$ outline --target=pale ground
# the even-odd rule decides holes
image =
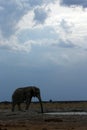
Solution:
[[[17,107],[15,111],[16,112],[11,112],[11,104],[0,103],[0,130],[86,130],[87,128],[87,115],[68,115],[55,115],[57,116],[42,114],[40,112],[40,105],[37,103],[33,103],[30,105],[30,109],[28,111],[21,111],[21,112],[17,110]],[[61,103],[63,102],[59,103],[44,103],[43,102],[44,112],[55,111],[87,111],[87,102],[79,102],[69,103],[65,102]],[[23,110],[24,110],[24,105],[22,105]]]

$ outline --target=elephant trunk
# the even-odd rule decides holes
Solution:
[[[43,107],[42,103],[41,96],[38,97],[40,103],[41,109],[41,113],[43,113]]]

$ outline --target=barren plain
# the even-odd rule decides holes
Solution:
[[[7,102],[4,102],[0,103],[0,130],[86,130],[87,128],[87,115],[55,115],[51,115],[45,114],[45,113],[50,112],[83,112],[87,112],[87,102],[85,101],[80,101],[78,102],[43,102],[44,114],[43,112],[43,115],[40,111],[40,107],[39,103],[31,103],[29,110],[27,111],[24,110],[25,105],[23,103],[21,107],[22,107],[23,111],[18,111],[16,106],[16,108],[14,112],[11,111],[11,103]]]

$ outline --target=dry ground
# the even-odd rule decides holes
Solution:
[[[17,107],[15,111],[16,112],[11,112],[11,104],[7,103],[0,103],[0,130],[86,130],[87,128],[87,115],[68,115],[59,115],[61,116],[55,115],[57,116],[42,114],[40,112],[40,107],[39,103],[33,103],[30,105],[30,109],[28,111],[21,111],[21,112],[17,110]],[[44,111],[44,112],[57,111],[87,111],[87,102],[54,102],[56,103],[51,102],[49,103],[43,103]],[[24,103],[22,106],[23,110],[24,110]]]

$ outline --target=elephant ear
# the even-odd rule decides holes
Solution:
[[[36,87],[32,87],[32,96],[38,97],[40,93],[38,88]]]

